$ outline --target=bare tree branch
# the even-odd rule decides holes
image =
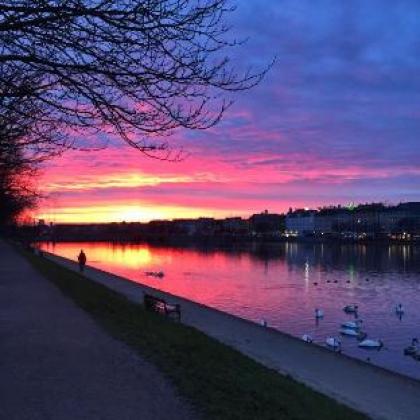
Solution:
[[[159,142],[156,136],[169,136],[176,128],[205,129],[217,123],[231,103],[223,94],[251,88],[259,82],[267,70],[255,73],[250,70],[239,76],[233,69],[226,52],[238,43],[227,39],[229,29],[224,23],[226,14],[234,10],[224,0],[9,0],[0,2],[0,74],[11,75],[15,73],[26,75],[25,83],[12,84],[8,78],[0,80],[6,100],[1,106],[7,108],[15,97],[32,97],[42,111],[39,116],[46,128],[53,126],[62,133],[61,138],[52,140],[52,148],[97,147],[91,143],[92,133],[101,132],[116,134],[131,146],[149,155],[168,158],[171,148],[167,142]]]

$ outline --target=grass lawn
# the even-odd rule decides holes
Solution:
[[[66,295],[87,312],[112,336],[127,343],[133,349],[156,365],[175,385],[179,391],[197,410],[203,418],[222,420],[227,419],[315,419],[319,420],[338,419],[360,419],[366,417],[298,383],[291,379],[265,367],[227,346],[190,327],[170,321],[159,315],[145,311],[142,306],[131,302],[115,292],[80,275],[46,259],[30,254],[25,254],[35,268],[51,281]]]

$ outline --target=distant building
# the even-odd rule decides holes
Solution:
[[[285,216],[280,214],[270,213],[266,209],[264,212],[257,214],[252,215],[249,219],[249,224],[251,232],[256,235],[261,234],[267,234],[280,235],[284,230],[284,226]]]
[[[317,236],[328,235],[359,239],[394,235],[395,239],[409,239],[413,236],[420,235],[420,202],[410,202],[400,204],[396,206],[386,206],[381,203],[364,204],[350,207],[327,207],[315,210],[298,209],[294,211],[290,210],[286,217],[286,236]]]
[[[290,212],[286,215],[285,222],[286,229],[285,232],[286,236],[304,236],[313,235],[315,232],[317,210],[309,210],[299,209],[292,212]]]
[[[321,208],[317,214],[316,219],[316,233],[327,235],[336,234],[340,232],[351,231],[353,230],[354,220],[354,215],[351,209],[344,207],[338,206],[336,207],[327,207]]]
[[[249,233],[249,221],[245,220],[240,217],[229,217],[231,218],[226,218],[220,221],[220,227],[221,233],[228,234],[241,235],[245,235]]]
[[[190,236],[201,235],[212,235],[216,232],[217,226],[217,221],[213,218],[206,218],[202,218],[194,219],[176,219],[171,222],[174,226],[174,230],[173,233],[181,234]]]
[[[173,233],[191,236],[195,235],[197,232],[197,224],[195,219],[176,219],[171,222],[173,226]]]
[[[386,231],[394,235],[400,236],[403,240],[403,237],[412,235],[416,236],[420,236],[420,202],[409,202],[405,203],[401,203],[397,206],[386,209],[380,217],[381,225],[384,229]]]
[[[317,210],[302,209],[290,210],[286,215],[271,213],[267,211],[253,215],[247,220],[240,217],[234,217],[218,220],[206,217],[194,219],[156,220],[147,223],[133,222],[129,223],[87,224],[60,224],[48,225],[41,218],[36,226],[38,236],[44,239],[76,241],[105,240],[113,241],[122,240],[139,240],[145,237],[154,237],[163,238],[169,236],[201,236],[205,237],[216,236],[246,236],[251,235],[256,238],[269,239],[283,234],[287,237],[302,237],[306,236],[342,238],[348,239],[388,238],[398,240],[420,240],[420,202],[408,202],[392,206],[387,206],[381,203],[362,204],[357,206],[351,205],[347,207],[335,206],[324,207]]]

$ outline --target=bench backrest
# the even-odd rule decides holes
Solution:
[[[144,293],[144,304],[145,308],[168,315],[172,314],[176,314],[179,321],[181,317],[181,309],[179,304],[168,304],[164,299]]]
[[[164,308],[166,306],[166,302],[164,299],[158,298],[154,296],[146,294],[144,294],[144,302],[146,306],[153,307],[160,307]]]

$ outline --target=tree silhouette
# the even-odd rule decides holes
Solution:
[[[20,91],[20,95],[9,96],[7,87],[0,83],[0,90],[4,93],[0,98],[0,226],[10,224],[25,209],[34,205],[38,196],[33,187],[32,179],[36,172],[38,163],[56,151],[56,146],[50,143],[61,137],[47,130],[42,121],[42,113],[34,100],[23,93],[30,90],[30,84],[18,75],[9,75],[9,84],[14,86],[14,93]],[[2,74],[4,80],[6,75]]]
[[[267,69],[256,73],[249,70],[239,76],[233,69],[227,53],[237,42],[227,40],[229,28],[224,24],[226,14],[233,10],[224,0],[7,0],[0,2],[0,83],[4,100],[0,103],[3,110],[9,110],[16,98],[31,98],[37,113],[21,112],[22,118],[28,115],[32,132],[31,146],[35,149],[38,142],[41,150],[52,152],[71,147],[84,148],[96,147],[93,134],[101,132],[117,135],[130,145],[148,155],[168,159],[170,150],[169,143],[158,140],[158,136],[167,136],[178,128],[205,129],[217,123],[231,103],[225,93],[251,88],[260,81]],[[13,74],[19,75],[19,83],[13,82]],[[37,115],[37,124],[31,120]],[[51,136],[54,131],[60,135]]]
[[[0,129],[1,132],[0,137],[0,226],[7,225],[15,221],[18,216],[25,210],[34,206],[38,196],[32,184],[32,179],[36,172],[36,168],[33,162],[28,161],[24,156],[23,150],[19,149],[18,143],[13,143],[16,147],[11,147],[7,137],[4,137],[4,130]]]

